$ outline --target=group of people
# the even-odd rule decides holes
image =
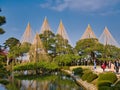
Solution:
[[[119,69],[120,67],[120,60],[117,60],[113,61],[101,61],[101,67],[103,70],[104,72],[106,68],[110,71],[115,72],[118,74],[120,73]],[[96,61],[95,59],[93,63],[94,63],[94,71],[96,68],[97,62]]]
[[[114,72],[119,73],[120,64],[119,60],[115,60],[114,62],[112,61],[107,62],[105,61],[101,63],[101,67],[103,70],[104,72],[105,70],[108,66],[109,71],[110,71]]]

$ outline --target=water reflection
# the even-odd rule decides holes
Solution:
[[[8,86],[7,84],[7,89],[10,90],[83,90],[80,86],[76,85],[74,81],[71,77],[65,75],[61,75],[55,76],[57,75],[53,75],[49,76],[26,76],[22,77],[24,76],[14,78],[14,82],[13,80]]]

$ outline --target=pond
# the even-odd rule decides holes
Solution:
[[[6,90],[4,86],[0,84],[0,90]]]
[[[53,75],[37,76],[17,76],[11,79],[11,82],[7,85],[6,86],[6,90],[84,90],[81,86],[77,85],[73,79],[69,76],[64,74],[60,74],[58,75]]]

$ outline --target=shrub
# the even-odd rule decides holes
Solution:
[[[92,74],[94,73],[90,74],[87,78],[87,82],[91,82],[99,76],[96,74]]]
[[[117,77],[115,73],[111,72],[106,72],[101,74],[100,74],[97,82],[98,88],[98,90],[113,90],[111,86],[111,84],[113,84],[117,79]],[[116,88],[115,90],[117,90]]]
[[[89,70],[87,71],[85,71],[81,78],[83,79],[81,80],[87,80],[87,77],[91,74],[93,73]]]
[[[118,81],[118,83],[114,86],[113,87],[114,90],[120,90],[120,81]]]
[[[83,69],[80,67],[78,68],[73,69],[75,75],[77,75],[82,76],[83,74]]]
[[[115,73],[111,72],[105,72],[107,73],[103,73],[99,75],[98,80],[98,81],[107,80],[111,82],[112,83],[114,83],[117,79],[117,77]]]
[[[51,70],[55,70],[59,69],[59,67],[56,63],[52,62],[51,63],[40,61],[42,62],[32,63],[34,62],[22,64],[14,66],[14,71],[18,71],[27,70],[34,70],[42,68],[44,69]]]
[[[115,86],[114,88],[113,86],[113,90],[120,90],[120,86]]]
[[[120,81],[118,81],[116,85],[119,85],[120,87]]]
[[[98,81],[97,85],[99,86],[97,87],[106,86],[110,87],[112,83],[110,82],[112,81],[106,80],[100,80],[102,81]]]
[[[111,90],[111,88],[107,86],[102,86],[97,89],[99,90]]]
[[[93,72],[90,70],[90,69],[83,69],[83,73]]]
[[[69,70],[69,66],[63,66],[62,69]]]

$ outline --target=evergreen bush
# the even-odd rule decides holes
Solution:
[[[102,86],[97,89],[99,90],[112,90],[110,87],[106,86]]]
[[[115,86],[111,87],[115,90],[120,90],[120,81],[118,81],[118,82]]]
[[[98,81],[107,80],[111,82],[112,83],[114,83],[117,79],[117,77],[115,73],[111,72],[107,72],[100,74],[98,78]]]
[[[111,81],[107,80],[100,80],[102,81],[98,81],[97,84],[98,87],[105,86],[106,86],[110,87],[112,83]]]
[[[74,74],[77,75],[82,76],[83,74],[83,69],[80,67],[78,68],[73,69]]]
[[[93,73],[89,70],[88,70],[86,71],[85,71],[81,78],[83,80],[87,80],[87,77],[91,74]]]
[[[91,73],[87,78],[87,82],[91,82],[99,76],[96,74]]]
[[[111,87],[111,83],[112,85],[117,79],[117,77],[115,73],[111,72],[104,72],[106,73],[101,73],[98,78],[97,84],[98,88],[98,90],[120,90],[118,89],[113,89],[116,87]]]

